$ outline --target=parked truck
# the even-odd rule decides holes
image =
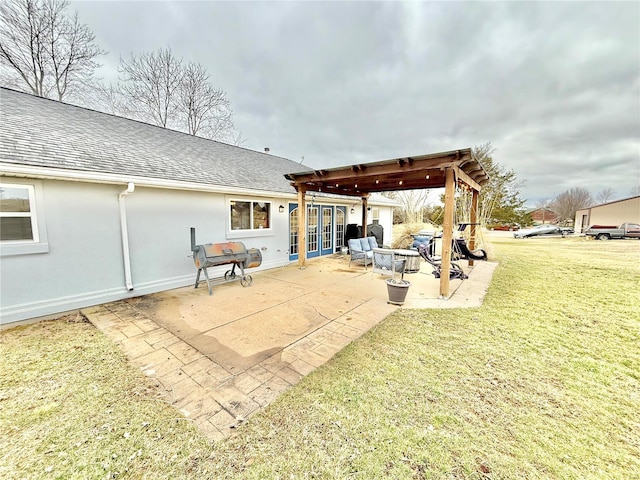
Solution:
[[[640,224],[626,222],[618,226],[595,225],[591,226],[585,231],[585,235],[600,240],[618,239],[627,238],[636,238],[640,239]]]

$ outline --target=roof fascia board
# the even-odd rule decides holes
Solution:
[[[101,173],[78,171],[63,169],[55,169],[48,167],[38,167],[5,163],[0,162],[0,176],[23,176],[31,178],[83,182],[117,185],[125,184],[132,182],[141,187],[161,188],[179,190],[199,191],[232,195],[275,197],[293,199],[297,199],[297,194],[292,191],[291,193],[263,191],[232,187],[166,180],[126,175],[106,175]],[[352,198],[345,198],[345,196],[327,194],[326,197],[315,197],[316,202],[320,202],[322,198],[337,200],[338,203],[350,204],[361,201],[360,197]],[[368,203],[378,206],[394,206],[373,200]],[[310,199],[312,195],[310,191],[306,196]]]
[[[0,174],[6,176],[24,176],[33,178],[84,182],[106,184],[124,184],[132,182],[141,187],[149,187],[182,190],[200,191],[225,194],[296,198],[295,192],[289,193],[242,188],[236,187],[204,184],[129,175],[108,174],[73,170],[10,164],[0,162]]]

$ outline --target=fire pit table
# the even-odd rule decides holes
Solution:
[[[419,272],[420,268],[420,261],[421,257],[417,251],[404,249],[394,249],[395,256],[401,259],[405,258],[405,273],[414,273]]]

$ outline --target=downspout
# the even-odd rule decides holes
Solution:
[[[129,182],[126,189],[121,192],[118,197],[119,205],[121,229],[125,278],[125,284],[128,291],[132,291],[134,288],[132,282],[131,268],[129,244],[125,198],[125,197],[135,191],[135,185],[133,182]]]

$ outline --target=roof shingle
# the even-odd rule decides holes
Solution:
[[[0,87],[0,162],[41,167],[48,167],[107,174],[132,175],[156,179],[190,182],[223,187],[227,186],[276,192],[291,193],[295,191],[283,175],[301,168],[299,164],[288,159],[239,147],[64,103]]]

